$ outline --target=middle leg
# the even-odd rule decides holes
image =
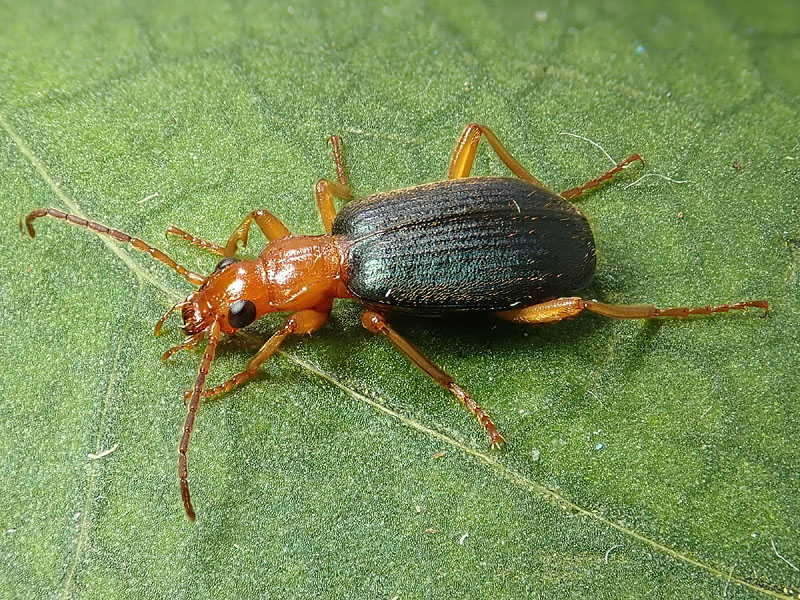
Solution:
[[[389,339],[403,354],[443,388],[453,394],[460,402],[464,404],[483,426],[490,437],[490,447],[499,447],[504,441],[492,420],[475,400],[445,372],[429,360],[426,356],[391,327],[384,316],[371,310],[366,310],[362,315],[362,325],[369,331],[376,334],[380,333]]]

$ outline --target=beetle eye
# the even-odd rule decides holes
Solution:
[[[214,271],[218,271],[234,263],[239,261],[239,259],[231,257],[229,257],[221,260],[215,267]]]
[[[248,326],[255,320],[256,310],[254,303],[248,300],[238,300],[231,305],[229,313],[229,322],[231,326],[238,329]]]

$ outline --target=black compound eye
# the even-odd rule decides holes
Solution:
[[[218,271],[240,260],[232,257],[228,257],[221,260],[216,266],[214,270]]]
[[[231,305],[229,315],[229,322],[231,326],[238,329],[248,326],[255,320],[256,314],[256,308],[253,302],[246,300],[238,300]]]

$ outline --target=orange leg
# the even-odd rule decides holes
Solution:
[[[169,225],[166,230],[165,235],[173,235],[178,236],[191,244],[218,255],[224,256],[225,247],[219,245],[193,235],[173,225]]]
[[[586,300],[576,297],[563,297],[519,309],[496,312],[495,316],[512,322],[533,324],[550,323],[577,316],[585,309],[608,317],[622,319],[647,319],[661,317],[685,318],[691,315],[703,315],[744,309],[750,307],[760,308],[767,312],[769,303],[765,300],[747,301],[716,306],[661,308],[650,305],[619,305],[603,303],[593,300]]]
[[[428,359],[423,353],[404,338],[390,326],[384,316],[373,311],[367,310],[362,315],[362,323],[365,328],[372,333],[384,335],[408,358],[444,389],[453,394],[458,400],[464,404],[483,426],[490,438],[490,447],[498,447],[505,441],[497,430],[492,420],[467,392],[453,381],[452,377],[442,370]]]
[[[585,192],[598,186],[605,181],[610,179],[625,168],[630,164],[636,161],[640,161],[644,165],[643,159],[637,154],[633,154],[622,161],[610,170],[598,177],[580,186],[561,192],[560,196],[566,199],[571,199],[579,196]]]
[[[337,174],[338,182],[332,182],[324,178],[319,180],[315,185],[314,192],[319,212],[327,233],[330,234],[336,211],[333,198],[336,197],[346,200],[352,197],[350,189],[346,179],[340,146],[341,140],[340,136],[335,135],[328,138],[333,148],[334,162]]]
[[[528,172],[507,150],[488,127],[472,123],[465,128],[458,141],[450,162],[448,173],[448,179],[469,177],[476,155],[478,145],[482,136],[486,138],[497,155],[516,176],[523,180],[531,182],[539,187],[547,189],[545,185]]]
[[[226,257],[231,257],[236,253],[240,240],[243,248],[247,245],[249,230],[254,220],[269,241],[290,235],[289,231],[279,219],[265,210],[257,210],[250,213],[235,230],[224,247],[192,235],[172,225],[168,226],[166,233],[179,236],[190,243],[216,254]]]
[[[247,364],[244,370],[224,382],[205,391],[204,399],[224,393],[246,381],[256,375],[261,364],[274,354],[288,336],[293,335],[311,334],[319,329],[327,322],[331,310],[331,306],[320,309],[301,310],[291,315],[285,322],[282,328],[268,339],[257,353]],[[191,396],[188,391],[186,397]]]

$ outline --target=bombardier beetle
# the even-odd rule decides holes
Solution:
[[[243,220],[223,247],[170,225],[165,231],[224,258],[207,277],[181,266],[159,250],[123,232],[53,208],[34,209],[25,219],[26,232],[34,238],[33,220],[46,216],[65,220],[145,251],[199,288],[169,309],[155,325],[156,336],[172,312],[180,310],[186,339],[161,355],[164,361],[180,350],[195,348],[205,337],[206,347],[193,388],[186,395],[188,409],[178,450],[178,473],[182,499],[188,519],[195,520],[187,478],[187,452],[200,400],[223,393],[255,376],[263,362],[274,354],[288,336],[314,333],[327,322],[335,298],[355,298],[363,303],[362,325],[369,331],[386,337],[419,368],[464,404],[484,427],[492,448],[505,442],[494,423],[469,393],[388,324],[387,315],[396,311],[426,316],[489,310],[499,318],[518,323],[545,324],[576,316],[584,310],[619,319],[679,318],[756,307],[768,311],[767,300],[745,301],[717,306],[658,308],[652,305],[618,305],[575,296],[589,285],[595,272],[596,254],[592,231],[584,215],[569,201],[604,182],[642,157],[634,153],[600,177],[557,194],[529,173],[505,148],[488,127],[470,123],[457,141],[446,180],[377,194],[346,204],[337,215],[333,197],[348,200],[352,197],[345,174],[339,136],[330,137],[337,180],[319,179],[313,190],[326,235],[292,235],[280,220],[265,210],[254,210]],[[270,337],[239,373],[220,384],[206,389],[206,380],[221,334],[232,334],[270,312],[290,312],[281,329]],[[483,136],[516,178],[480,176],[470,177],[479,142]],[[255,223],[270,242],[254,260],[238,260],[233,254],[246,245],[251,224]]]

